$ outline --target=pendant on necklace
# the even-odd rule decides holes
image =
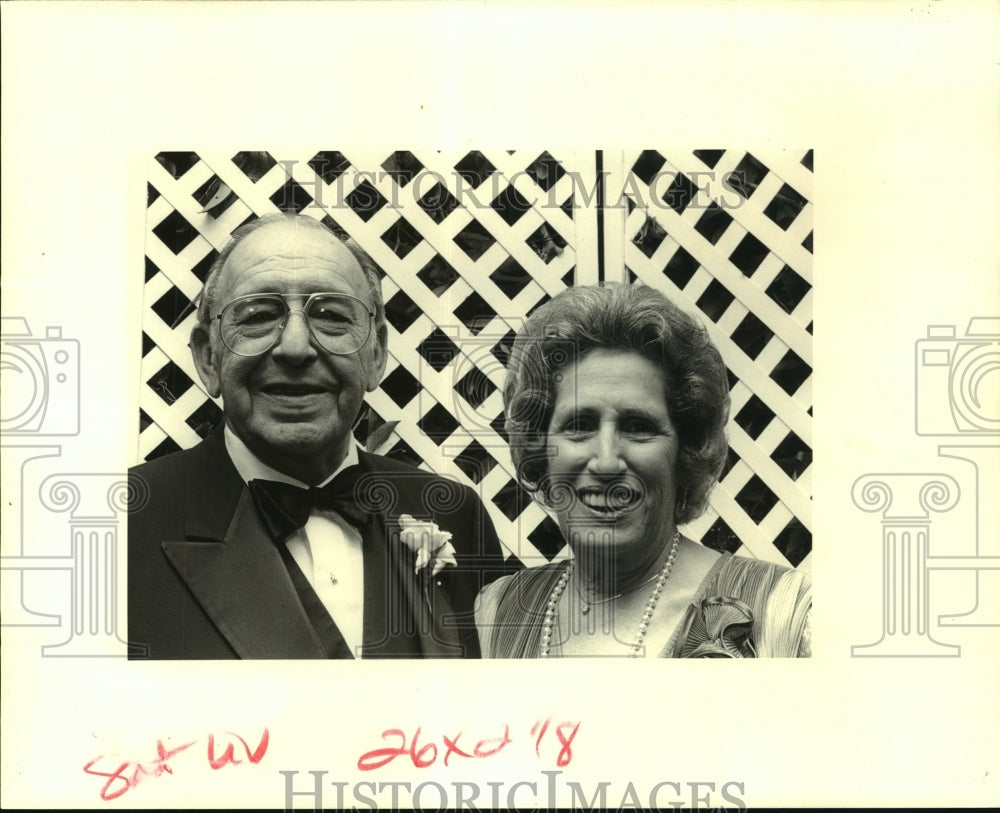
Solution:
[[[588,614],[590,610],[590,606],[585,600],[581,600],[580,604],[581,614],[584,615]]]
[[[332,585],[334,585],[338,584],[338,580],[335,575],[334,573],[330,572],[329,574],[329,578]]]

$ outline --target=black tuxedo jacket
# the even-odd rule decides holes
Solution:
[[[353,657],[336,626],[285,550],[266,531],[249,492],[228,456],[221,430],[195,447],[131,468],[128,532],[128,637],[134,657],[158,659],[301,658]],[[502,573],[503,560],[496,533],[482,503],[471,489],[394,460],[358,451],[363,474],[356,491],[369,516],[363,535],[364,586],[363,657],[480,657],[473,615],[473,603],[480,588]],[[403,514],[435,522],[442,531],[451,531],[458,564],[431,578],[429,572],[414,573],[415,554],[399,540],[398,517]]]

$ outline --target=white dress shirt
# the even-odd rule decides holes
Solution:
[[[333,619],[348,645],[357,657],[361,656],[364,593],[362,541],[360,532],[335,511],[313,508],[306,525],[288,537],[285,543],[293,557]],[[259,460],[226,425],[224,432],[226,448],[238,472],[245,482],[255,479],[274,480],[305,488],[310,486],[276,470]],[[342,470],[358,463],[357,447],[352,443],[343,462],[321,485],[328,483]]]

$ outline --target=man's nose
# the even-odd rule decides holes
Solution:
[[[616,428],[610,424],[602,424],[592,441],[591,455],[588,464],[588,468],[592,473],[609,475],[622,473],[626,467],[622,452],[621,438]]]
[[[311,332],[302,309],[291,309],[288,314],[278,342],[272,350],[272,356],[277,359],[293,365],[300,365],[309,361],[318,355],[313,343]]]

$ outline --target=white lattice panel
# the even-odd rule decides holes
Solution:
[[[610,172],[604,180],[606,197],[627,196],[630,210],[602,210],[593,194],[599,162],[596,152],[344,150],[292,155],[257,153],[162,153],[149,163],[141,410],[140,456],[147,459],[196,443],[219,418],[218,409],[202,391],[186,345],[194,319],[191,307],[214,256],[237,226],[258,215],[289,209],[331,222],[354,238],[383,269],[390,356],[383,384],[367,401],[379,421],[399,421],[389,452],[478,488],[510,553],[530,565],[559,554],[562,542],[551,520],[516,485],[504,434],[501,396],[506,352],[525,314],[567,286],[629,276],[660,288],[704,318],[734,378],[730,462],[709,514],[688,530],[712,544],[733,548],[738,537],[755,556],[776,561],[802,561],[810,546],[811,170],[801,163],[803,153],[756,154],[750,164],[743,151],[712,151],[713,168],[700,153],[677,152],[604,154]],[[699,205],[653,205],[647,194],[679,172],[701,172]],[[710,200],[740,203],[720,212],[709,236],[701,220]],[[724,181],[728,172],[750,176],[741,197]],[[791,187],[794,216],[774,213]],[[747,274],[747,243],[762,258]],[[774,296],[792,280],[792,294]],[[655,179],[644,170],[659,162]],[[795,370],[785,373],[792,352]]]
[[[730,548],[743,544],[753,556],[777,562],[791,561],[807,569],[811,537],[810,466],[811,462],[812,254],[811,154],[804,150],[747,153],[741,150],[689,152],[664,150],[628,153],[620,166],[622,187],[634,205],[625,220],[625,264],[633,277],[661,290],[686,309],[701,317],[730,369],[732,386],[729,465],[711,500],[711,509],[692,529]]]

